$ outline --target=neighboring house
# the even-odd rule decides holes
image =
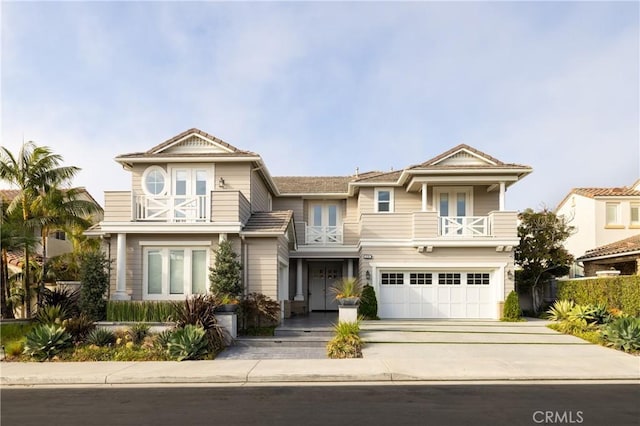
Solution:
[[[49,258],[73,251],[71,242],[67,240],[65,232],[59,230],[51,232],[47,238],[47,257]],[[99,211],[91,218],[96,222],[102,221],[102,208],[86,189],[82,188],[79,194],[79,199],[92,202],[97,206]],[[17,251],[13,253],[9,253],[9,260],[10,266],[13,266],[15,270],[21,269],[24,258],[24,252]],[[0,190],[0,203],[7,204],[11,203],[15,197],[19,194],[19,190]],[[43,247],[39,242],[36,246],[34,255],[36,262],[41,263]],[[40,241],[42,229],[38,228],[33,231],[34,236]]]
[[[631,275],[640,274],[640,232],[637,235],[596,248],[587,251],[586,254],[576,260],[584,264],[584,268],[585,276],[597,276],[599,271],[609,271],[613,269],[623,275]]]
[[[111,294],[114,299],[151,300],[181,299],[190,294],[204,292],[208,287],[208,273],[218,241],[230,239],[242,262],[246,292],[260,292],[285,304],[294,303],[314,312],[337,309],[329,288],[342,277],[355,276],[376,289],[381,318],[498,318],[498,306],[513,288],[513,248],[518,244],[516,212],[504,210],[506,189],[532,171],[530,167],[503,162],[466,145],[460,145],[428,161],[395,172],[372,172],[340,177],[272,177],[259,154],[240,150],[198,129],[188,130],[144,152],[121,155],[115,158],[131,175],[130,190],[105,192],[105,219],[87,234],[107,238],[114,265]]]
[[[615,242],[635,235],[640,232],[640,179],[629,187],[611,188],[573,188],[558,206],[555,211],[557,215],[564,216],[568,223],[575,228],[574,234],[569,237],[565,244],[566,249],[577,259],[584,255],[588,250]],[[583,274],[581,266],[577,265],[572,271],[572,275],[579,275]]]

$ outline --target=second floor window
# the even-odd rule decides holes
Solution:
[[[620,207],[619,203],[606,203],[606,222],[605,222],[607,226],[618,225],[621,223],[620,218]]]
[[[630,225],[636,227],[640,227],[640,203],[634,203],[636,204],[631,204],[630,211]]]
[[[393,189],[375,189],[375,202],[376,212],[385,213],[393,212]]]
[[[161,168],[157,166],[152,166],[145,171],[143,178],[143,183],[145,192],[150,195],[160,195],[166,192],[166,175],[165,171]]]

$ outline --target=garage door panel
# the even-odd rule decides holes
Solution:
[[[494,318],[496,302],[495,282],[490,279],[491,275],[487,272],[475,272],[454,271],[444,272],[420,270],[416,271],[390,271],[384,279],[387,284],[380,286],[380,316],[387,318]],[[383,270],[381,276],[385,274]]]

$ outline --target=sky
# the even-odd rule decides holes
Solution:
[[[82,169],[72,184],[85,187],[102,204],[104,190],[128,190],[131,177],[112,158],[124,153],[144,151],[194,126],[239,148],[260,153],[272,175],[351,175],[358,166],[361,171],[398,169],[427,160],[463,142],[502,160],[531,166],[535,171],[507,191],[506,206],[512,210],[554,208],[572,187],[613,187],[629,185],[640,177],[640,4],[636,2],[23,2],[1,2],[1,144],[16,153],[24,140],[49,146],[69,164]]]

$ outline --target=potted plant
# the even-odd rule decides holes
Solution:
[[[215,262],[214,266],[210,268],[210,273],[209,277],[210,283],[210,291],[219,298],[224,311],[235,311],[238,306],[239,300],[244,290],[241,280],[241,274],[242,264],[237,260],[238,255],[233,250],[230,240],[221,241],[215,252]]]
[[[335,298],[339,305],[357,305],[359,302],[362,294],[363,286],[357,278],[350,277],[348,278],[344,278],[334,284],[331,290],[335,296]]]
[[[339,317],[339,322],[356,322],[358,315],[358,307],[363,288],[361,282],[356,278],[350,277],[348,278],[344,278],[337,282],[331,289],[338,303]]]

